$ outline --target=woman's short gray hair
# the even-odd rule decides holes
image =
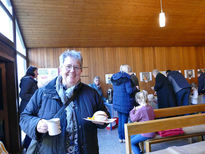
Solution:
[[[81,53],[81,52],[74,50],[70,50],[68,49],[66,50],[61,54],[59,58],[60,66],[63,65],[64,62],[67,57],[69,57],[79,60],[81,68],[83,64],[83,59]]]

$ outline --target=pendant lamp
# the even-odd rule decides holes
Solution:
[[[163,13],[162,4],[162,0],[160,0],[161,10],[161,11],[159,15],[159,26],[161,27],[165,27],[166,20],[165,15],[164,11]]]

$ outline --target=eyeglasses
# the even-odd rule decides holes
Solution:
[[[67,66],[64,66],[66,70],[67,71],[71,71],[73,67],[73,69],[74,71],[78,71],[82,69],[81,67],[77,66],[69,65],[65,65]]]

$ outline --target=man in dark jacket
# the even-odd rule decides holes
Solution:
[[[82,70],[82,64],[83,60],[80,52],[73,50],[68,50],[61,54],[60,59],[60,75],[56,78],[50,82],[44,87],[38,89],[29,102],[23,113],[21,114],[20,121],[20,125],[23,130],[33,139],[28,149],[27,153],[54,154],[98,154],[99,152],[97,134],[97,128],[104,128],[108,125],[103,122],[88,121],[84,119],[90,116],[91,118],[96,111],[103,111],[109,116],[109,114],[104,105],[102,100],[97,93],[97,91],[85,84],[81,83],[80,78]],[[60,123],[61,133],[57,135],[53,136],[49,136],[48,131],[47,119],[48,120],[53,118],[60,118]]]
[[[166,72],[167,74],[168,80],[171,82],[175,92],[177,100],[177,105],[179,106],[188,105],[189,103],[189,97],[191,89],[191,87],[187,80],[184,77],[180,72],[176,71],[167,70]]]
[[[157,93],[157,96],[158,108],[162,108],[173,107],[177,106],[176,98],[173,88],[171,84],[165,76],[157,70],[156,69],[152,71],[153,75],[156,79],[155,80],[155,84],[154,89]]]

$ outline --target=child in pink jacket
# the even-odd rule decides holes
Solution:
[[[130,120],[133,122],[139,122],[143,121],[154,120],[155,117],[153,108],[148,104],[147,97],[147,92],[143,90],[143,91],[137,93],[135,96],[136,101],[140,104],[139,106],[135,107],[131,110],[129,114],[130,116]],[[141,154],[139,146],[139,142],[141,142],[154,137],[155,135],[155,133],[153,132],[149,133],[141,134],[132,135],[131,138],[131,144],[132,150],[134,153],[135,154]]]

